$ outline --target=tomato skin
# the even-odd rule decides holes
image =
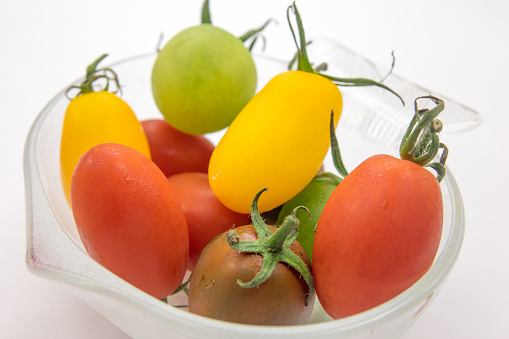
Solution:
[[[100,91],[79,95],[70,102],[66,110],[63,125],[60,154],[61,178],[66,197],[70,202],[70,183],[76,165],[83,154],[95,145],[112,142],[122,144],[134,148],[150,158],[150,151],[148,142],[140,123],[127,103],[116,95],[106,91]]]
[[[209,162],[214,146],[205,136],[199,135],[192,135],[179,131],[168,124],[166,120],[160,119],[144,120],[141,123],[149,143],[152,160],[162,171],[168,177],[177,173],[188,172],[200,172],[207,173]]]
[[[139,152],[129,147],[118,144],[107,143],[95,146],[84,154],[76,167],[71,183],[71,199],[73,216],[81,239],[88,254],[99,263],[112,272],[135,286],[159,299],[166,297],[178,287],[182,280],[186,271],[188,252],[188,236],[185,217],[176,197],[167,179],[152,161]]]
[[[300,222],[297,240],[302,246],[311,260],[315,235],[314,230],[318,222],[319,218],[328,199],[338,185],[337,181],[324,177],[320,178],[315,178],[300,192],[294,197],[284,204],[279,214],[277,221],[277,225],[281,225],[285,217],[291,214],[294,208],[301,206],[306,206],[310,212],[310,216],[304,211],[299,211],[297,215]]]
[[[237,283],[237,279],[246,282],[251,280],[262,267],[262,255],[235,251],[230,248],[227,242],[225,232],[210,244],[201,255],[191,279],[189,293],[189,310],[193,313],[225,321],[248,324],[263,325],[294,325],[308,323],[314,304],[314,294],[307,307],[304,298],[309,289],[303,279],[285,264],[279,262],[267,281],[254,288],[242,288]],[[253,225],[247,225],[234,229],[241,242],[258,239]],[[306,264],[311,271],[311,262],[300,245],[295,241],[290,247]],[[273,234],[276,230],[274,226],[268,226]]]
[[[314,275],[317,294],[325,311],[332,317],[337,319],[361,312],[376,306],[396,296],[408,288],[426,273],[432,264],[439,246],[443,221],[443,204],[441,191],[437,180],[430,171],[412,162],[385,155],[377,155],[366,160],[347,176],[333,193],[327,203],[318,222],[313,252]]]
[[[229,209],[219,202],[210,188],[207,174],[196,172],[187,172],[174,175],[168,178],[185,214],[189,236],[189,254],[188,269],[193,270],[203,249],[218,235],[230,229],[234,226],[242,226],[250,223],[250,219],[249,215],[235,212]]]
[[[168,122],[174,127],[189,134],[204,134],[220,130],[228,126],[254,94],[256,89],[257,79],[256,67],[249,51],[245,48],[240,39],[225,31],[209,24],[202,24],[184,30],[175,35],[160,51],[154,65],[152,73],[152,90],[154,99],[159,109]]]
[[[230,209],[243,213],[249,213],[252,197],[263,187],[269,188],[266,194],[260,198],[258,206],[261,212],[269,211],[283,204],[303,189],[313,178],[319,170],[330,146],[329,130],[331,110],[334,110],[334,126],[338,123],[342,107],[342,96],[336,85],[321,75],[300,71],[288,71],[275,76],[244,108],[230,126],[214,150],[209,164],[209,179],[212,189],[220,201]]]

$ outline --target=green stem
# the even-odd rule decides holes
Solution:
[[[272,19],[268,19],[261,27],[254,29],[250,30],[238,38],[243,42],[245,42],[250,38],[256,35],[264,30],[270,22],[275,21]]]
[[[70,86],[66,91],[65,95],[69,98],[69,92],[74,89],[78,90],[77,96],[88,93],[94,92],[93,84],[96,80],[101,79],[105,80],[105,86],[101,89],[106,91],[109,89],[110,81],[114,82],[116,86],[116,90],[113,92],[121,91],[121,89],[117,74],[110,68],[106,67],[101,68],[97,68],[98,64],[105,58],[109,55],[107,54],[103,54],[86,67],[86,75],[84,81],[79,85]]]
[[[338,176],[332,173],[328,172],[324,172],[316,175],[315,176],[313,179],[327,179],[332,181],[339,185],[343,179]]]
[[[346,87],[351,86],[359,87],[366,86],[374,86],[382,88],[388,91],[397,96],[404,106],[405,104],[403,98],[397,93],[393,90],[387,86],[379,82],[370,79],[364,78],[347,78],[335,77],[324,74],[320,74],[327,78],[337,85]]]
[[[201,18],[201,23],[204,24],[212,24],[209,6],[209,1],[207,0],[205,0],[202,7]]]
[[[297,50],[297,56],[298,64],[297,69],[305,72],[316,73],[312,66],[308,59],[306,45],[307,45],[304,32],[303,25],[300,14],[294,1],[293,4],[287,8],[287,19],[289,23],[292,34]],[[298,42],[294,31],[290,21],[290,11],[292,11],[295,15],[296,20],[298,29],[299,37],[299,42]]]
[[[187,295],[189,295],[189,290],[188,286],[191,280],[192,274],[191,272],[191,274],[187,280],[179,285],[178,288],[170,295],[172,296],[180,292],[181,291],[185,291],[183,292]],[[167,299],[166,297],[165,299]],[[167,303],[167,300],[166,301]]]
[[[293,4],[287,8],[287,18],[294,41],[297,48],[297,58],[298,62],[297,69],[301,71],[305,71],[323,76],[330,80],[338,86],[376,86],[386,90],[397,96],[404,106],[405,104],[403,98],[393,90],[387,86],[379,82],[370,79],[362,78],[345,78],[335,77],[316,72],[313,68],[308,58],[306,46],[305,34],[301,17],[296,5],[294,1]],[[295,14],[299,36],[299,43],[290,20],[290,10]],[[393,59],[393,64],[389,73],[390,74],[394,65],[394,57]],[[388,76],[387,74],[384,79]]]
[[[269,237],[266,242],[269,251],[276,253],[281,252],[288,238],[289,246],[295,240],[297,235],[296,228],[299,224],[299,220],[296,216],[296,214],[299,209],[303,209],[307,211],[308,215],[310,215],[309,210],[303,206],[298,206],[293,210],[291,214],[286,217],[276,232]]]
[[[330,128],[331,153],[333,160],[334,165],[340,176],[342,181],[348,174],[348,172],[345,167],[343,163],[338,142],[335,134],[334,123],[334,114],[333,110],[331,111]]]
[[[264,240],[270,237],[272,234],[266,225],[261,216],[259,212],[257,204],[260,196],[264,192],[269,189],[266,187],[260,191],[256,194],[251,205],[251,220],[259,239],[263,239]]]

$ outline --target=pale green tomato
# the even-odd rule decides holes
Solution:
[[[257,76],[254,62],[249,52],[238,38],[219,28],[208,24],[201,24],[184,30],[173,37],[159,53],[154,65],[152,73],[152,90],[155,102],[168,123],[177,129],[190,134],[204,134],[220,130],[228,126],[256,92]]]

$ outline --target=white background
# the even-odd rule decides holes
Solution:
[[[509,2],[497,0],[386,0],[327,1],[319,0],[297,1],[308,35],[326,34],[382,65],[390,65],[392,49],[397,57],[395,73],[465,104],[480,112],[484,122],[477,129],[448,137],[448,145],[451,151],[448,163],[462,191],[466,213],[466,236],[459,260],[438,298],[412,329],[404,335],[404,339],[445,338],[509,338],[509,254],[508,191],[507,174],[509,163],[507,154],[509,118],[509,38]],[[123,338],[127,336],[84,303],[53,282],[31,275],[24,266],[25,240],[24,192],[22,158],[24,142],[32,122],[47,102],[69,82],[83,75],[84,67],[102,53],[109,52],[111,61],[154,50],[161,32],[168,38],[185,27],[199,23],[201,0],[181,1],[128,1],[88,0],[4,1],[0,1],[0,160],[0,194],[1,198],[0,247],[0,338]],[[293,47],[285,16],[290,1],[261,0],[255,1],[211,0],[211,9],[214,23],[238,36],[273,16],[280,23],[268,30],[267,51],[273,53]]]

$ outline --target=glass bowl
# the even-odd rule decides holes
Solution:
[[[210,338],[241,337],[245,339],[266,336],[276,336],[280,338],[393,338],[401,336],[419,317],[435,298],[455,263],[460,252],[464,229],[464,213],[460,192],[450,169],[441,185],[444,199],[444,223],[442,240],[433,266],[423,277],[406,291],[382,305],[356,315],[332,321],[317,302],[309,324],[298,326],[285,326],[277,327],[242,325],[205,318],[188,312],[185,307],[172,307],[186,304],[186,296],[182,293],[169,298],[169,305],[152,297],[131,285],[104,268],[87,255],[78,235],[69,206],[64,195],[60,180],[59,149],[63,117],[68,102],[64,89],[53,98],[35,120],[26,141],[24,157],[27,244],[26,263],[28,270],[37,275],[60,283],[132,337],[139,338],[155,338],[159,337],[186,338],[206,337]],[[383,82],[401,94],[407,103],[404,108],[395,96],[378,88],[341,88],[344,98],[344,108],[337,132],[345,164],[351,168],[370,155],[381,152],[397,154],[397,146],[413,114],[413,101],[417,96],[432,94],[446,100],[446,110],[440,115],[445,127],[444,132],[463,131],[474,127],[481,121],[477,113],[449,99],[415,85],[395,75],[391,75]],[[150,73],[157,54],[149,53],[120,61],[111,65],[119,76],[122,87],[122,96],[134,110],[140,120],[162,117],[153,102],[150,85]],[[388,71],[333,41],[319,37],[309,47],[309,55],[318,62],[327,61],[330,75],[346,77],[368,77],[379,81]],[[273,76],[287,69],[287,63],[262,55],[254,55],[258,67],[260,88]],[[334,171],[330,153],[324,163],[325,170]],[[224,130],[207,136],[216,144]]]

